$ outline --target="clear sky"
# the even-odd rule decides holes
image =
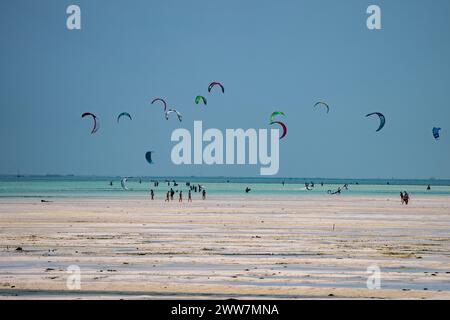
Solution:
[[[170,160],[171,132],[180,126],[192,130],[194,120],[202,120],[204,128],[268,128],[268,117],[273,110],[285,111],[288,134],[280,143],[280,177],[381,178],[450,178],[450,0],[372,0],[311,0],[305,1],[229,0],[141,0],[125,1],[1,0],[0,5],[0,107],[0,174],[15,174],[19,168],[23,174],[165,175],[259,176],[259,166],[174,166]],[[148,103],[157,96],[165,97],[169,104],[183,113],[183,122],[165,120],[160,107]],[[380,5],[382,12],[382,30],[369,31],[366,26],[366,9],[371,4]],[[82,30],[69,31],[66,27],[66,7],[74,3],[81,7]],[[91,121],[80,117],[85,110],[97,114],[100,122],[100,130],[91,136]],[[385,128],[376,134],[378,119],[363,117],[373,111],[383,112],[387,119]],[[211,81],[221,81],[225,86],[225,95],[215,92],[209,95],[206,88]],[[312,107],[320,98],[331,105],[330,113]],[[134,120],[116,124],[116,116],[123,111],[129,112]],[[209,99],[207,108],[195,105],[194,99],[199,93]],[[441,141],[434,141],[431,132],[433,126],[442,127]],[[155,150],[153,166],[147,165],[144,155],[147,150]]]

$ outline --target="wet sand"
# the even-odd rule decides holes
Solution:
[[[51,203],[41,203],[40,199],[0,198],[0,299],[86,298],[214,299],[218,298],[257,299],[347,298],[368,299],[450,299],[450,197],[427,197],[413,198],[409,206],[401,206],[398,199],[380,196],[375,198],[340,196],[286,197],[279,199],[248,195],[240,197],[211,197],[205,201],[194,199],[193,203],[164,202],[162,198],[152,201],[144,198],[104,199],[51,199]],[[66,285],[69,265],[78,265],[81,269],[81,290],[69,290]],[[381,289],[368,289],[366,283],[369,274],[366,267],[377,265],[381,271]]]

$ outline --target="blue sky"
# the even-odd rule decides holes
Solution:
[[[183,113],[182,127],[192,130],[194,120],[202,120],[204,128],[268,128],[267,119],[273,110],[286,112],[287,135],[280,143],[280,177],[389,178],[450,178],[450,2],[446,0],[418,0],[364,1],[360,0],[280,1],[190,1],[144,0],[120,1],[2,0],[0,4],[0,87],[0,104],[2,112],[0,119],[0,173],[48,174],[116,175],[259,176],[259,166],[174,166],[170,160],[171,132],[181,125],[177,120],[165,121],[161,108],[148,104],[154,97],[165,97],[170,105]],[[382,30],[371,31],[366,28],[366,9],[371,4],[380,5],[382,12]],[[82,30],[69,31],[66,27],[66,7],[74,3],[81,7]],[[80,117],[85,110],[97,114],[101,125],[97,134],[90,135],[91,122]],[[387,119],[385,128],[376,134],[377,119],[365,118],[365,113],[382,111]],[[226,87],[226,95],[206,93],[210,81],[221,81]],[[321,98],[332,106],[329,114],[311,107]],[[133,121],[117,124],[115,118],[123,110],[133,115]],[[206,108],[194,104],[194,97],[199,94],[207,96],[209,103]],[[144,155],[147,150],[155,150],[154,165],[147,165]],[[431,132],[433,126],[442,127],[440,142],[434,141]]]

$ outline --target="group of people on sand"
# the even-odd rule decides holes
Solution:
[[[206,191],[205,187],[199,184],[197,185],[191,185],[190,181],[185,183],[188,188],[189,186],[187,202],[192,202],[192,192],[200,192],[202,195],[202,199],[206,201]],[[174,200],[175,193],[178,193],[178,200],[179,202],[183,202],[183,191],[179,190],[174,191],[174,190],[175,189],[171,188],[167,191],[166,196],[165,202],[169,202]],[[169,187],[173,182],[173,186],[178,186],[178,184],[175,180],[169,181],[171,180],[165,180],[167,181]],[[150,196],[151,200],[155,200],[155,193],[153,189],[150,189]],[[154,186],[154,187],[158,187],[160,182],[156,181],[152,181]],[[113,186],[113,182],[111,181],[109,182],[110,186]]]
[[[166,196],[165,202],[175,201],[174,200],[175,193],[178,193],[178,200],[179,202],[183,202],[183,192],[182,190],[178,191],[179,190],[175,191],[171,187],[169,191],[167,191]],[[192,191],[190,188],[188,191],[188,198],[187,200],[188,202],[192,202]],[[152,188],[150,191],[150,196],[151,200],[154,200],[155,196],[154,190]],[[202,199],[205,200],[206,200],[206,191],[203,187],[202,189]]]
[[[410,197],[409,198],[409,194],[405,191],[401,192],[400,193],[401,203],[407,205],[408,205]]]
[[[172,188],[168,191],[167,190],[165,202],[169,202],[174,200],[174,196],[175,192]],[[183,200],[183,192],[181,191],[178,192],[178,189],[177,192],[178,194],[179,192],[179,202],[182,202]],[[189,190],[188,195],[188,202],[192,202],[191,191],[192,190]]]

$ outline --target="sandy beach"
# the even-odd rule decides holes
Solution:
[[[0,299],[148,298],[153,299],[221,299],[225,298],[284,299],[332,298],[383,299],[450,299],[450,197],[414,197],[409,206],[402,206],[397,198],[385,196],[372,197],[354,196],[324,196],[271,198],[250,195],[239,197],[235,196],[209,197],[205,202],[196,198],[193,203],[164,202],[162,198],[151,201],[143,197],[127,198],[54,198],[48,203],[41,203],[40,198],[0,198]],[[81,271],[81,290],[69,290],[66,285],[69,265],[78,265]],[[381,289],[368,289],[366,283],[369,274],[367,268],[374,265],[381,269]]]

